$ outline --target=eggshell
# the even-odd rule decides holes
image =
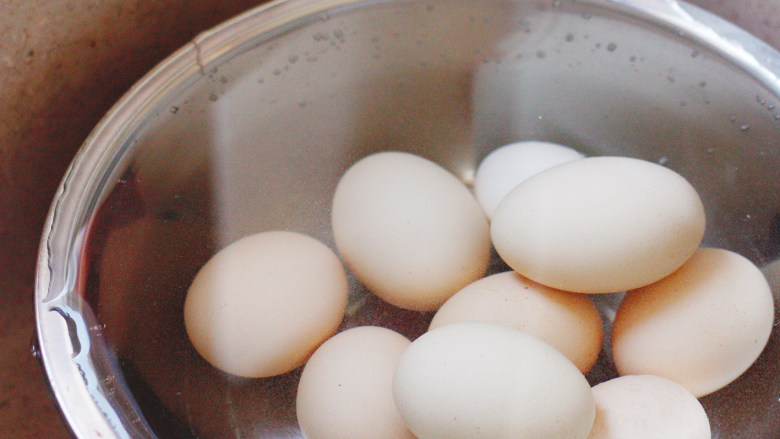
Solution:
[[[592,389],[596,404],[596,418],[589,439],[711,439],[710,425],[706,412],[695,396],[685,388],[670,380],[652,375],[633,375],[620,377],[598,384]]]
[[[556,165],[585,157],[584,155],[569,147],[547,142],[535,141],[523,141],[505,145],[492,151],[480,163],[475,174],[474,185],[474,194],[488,217],[491,218],[500,201],[517,185],[531,176]]]
[[[463,286],[483,276],[488,267],[491,247],[488,222],[480,207],[466,186],[442,167],[422,157],[403,152],[382,152],[365,157],[351,166],[338,183],[332,204],[332,227],[337,248],[347,265],[374,294],[394,305],[411,310],[433,310]]]
[[[685,179],[670,169],[650,162],[624,157],[592,157],[561,164],[533,176],[516,187],[499,205],[492,221],[491,234],[497,252],[510,267],[532,280],[562,290],[585,293],[619,292],[643,286],[669,275],[687,260],[700,244],[705,228],[704,208],[696,191]]]
[[[447,325],[431,330],[414,341],[402,355],[395,373],[393,392],[397,407],[412,432],[420,439],[471,439],[478,437],[497,439],[517,439],[586,438],[592,426],[595,414],[595,405],[589,384],[574,364],[550,345],[522,331],[503,325],[479,322],[467,322]]]
[[[476,281],[457,292],[437,311],[430,325],[430,330],[447,324],[470,321],[489,322],[507,325],[522,330],[550,344],[566,356],[584,373],[590,370],[598,357],[602,344],[602,322],[594,302],[586,295],[567,292],[550,288],[529,280],[514,272],[510,271],[489,276]]]
[[[649,286],[628,292],[619,307],[614,322],[612,337],[612,351],[615,364],[620,374],[652,374],[668,378],[688,388],[695,396],[700,397],[722,388],[741,375],[758,357],[769,339],[774,321],[774,303],[769,285],[759,269],[751,261],[736,253],[722,249],[704,248],[696,252],[686,264],[670,276]]]
[[[398,412],[393,401],[392,388],[393,374],[401,355],[410,343],[407,338],[389,329],[373,326],[365,326],[349,329],[334,336],[322,344],[314,353],[304,367],[297,391],[296,408],[299,425],[307,439],[414,439]]]
[[[336,254],[329,248],[315,239],[295,232],[271,231],[245,237],[232,243],[217,253],[201,268],[189,288],[184,306],[184,320],[188,336],[196,350],[211,364],[228,373],[245,377],[268,377],[288,372],[300,366],[318,345],[336,331],[343,317],[348,291],[346,274]]]

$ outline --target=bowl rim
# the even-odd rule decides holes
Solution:
[[[205,76],[205,72],[248,49],[251,43],[261,37],[271,38],[306,20],[323,19],[336,12],[371,4],[398,1],[392,0],[277,0],[255,7],[202,33],[166,58],[133,85],[105,115],[85,140],[67,169],[55,194],[42,231],[36,270],[34,300],[38,354],[53,397],[67,426],[75,437],[127,438],[132,437],[156,437],[132,399],[119,401],[131,415],[117,411],[105,396],[113,384],[94,374],[89,342],[91,335],[102,330],[99,324],[91,326],[81,317],[85,309],[74,285],[78,269],[78,250],[84,240],[90,217],[102,200],[95,194],[105,185],[138,126],[148,112],[165,96],[184,88]],[[676,31],[678,35],[715,51],[780,97],[780,52],[737,26],[700,8],[678,0],[578,0],[579,4],[621,12],[654,26]]]

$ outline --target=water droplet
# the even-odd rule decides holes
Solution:
[[[776,120],[780,120],[780,113],[776,114],[774,116],[775,121]]]
[[[565,40],[567,42],[572,42],[574,39],[574,35],[572,33],[568,33],[567,35],[566,33]]]
[[[319,42],[322,41],[326,41],[330,39],[330,35],[328,33],[324,32],[321,31],[314,34],[313,37],[314,40]]]
[[[560,7],[561,3],[560,0],[553,0],[552,5],[553,8],[557,8]]]
[[[731,116],[727,119],[731,122],[735,122],[736,120],[736,116]]]
[[[298,106],[302,108],[306,106],[307,105],[307,101],[305,100],[299,100],[298,102]]]
[[[668,158],[665,156],[663,156],[659,158],[658,163],[662,165],[666,164],[668,162]]]
[[[171,113],[174,114],[178,113],[179,109],[180,108],[176,106],[172,106],[170,110]]]
[[[695,58],[699,56],[700,56],[700,52],[698,50],[694,49],[691,53],[691,57]]]
[[[744,124],[740,126],[740,130],[744,132],[744,131],[748,131],[750,127],[748,124]]]
[[[582,18],[588,20],[592,18],[592,13],[588,12],[584,12],[582,15]]]
[[[711,154],[713,153],[714,149],[711,147],[706,149],[706,153]]]
[[[608,52],[613,52],[617,49],[617,45],[614,43],[609,43],[606,48]]]
[[[774,110],[776,107],[776,105],[771,103],[767,105],[767,109],[770,110]]]
[[[333,35],[338,41],[343,43],[345,40],[345,35],[343,31],[343,30],[338,29],[333,31]]]
[[[667,78],[668,82],[673,83],[675,82],[675,79],[671,76],[667,76]]]
[[[218,96],[216,94],[212,93],[209,96],[209,101],[214,102],[216,102],[218,100]]]
[[[273,74],[276,76],[277,76],[281,75],[282,71],[281,69],[277,68],[273,70]]]
[[[538,50],[536,53],[537,58],[543,59],[544,57],[545,59],[546,53],[542,50]]]
[[[758,95],[756,95],[756,102],[763,106],[764,105],[765,105],[767,101],[765,99]]]
[[[705,81],[701,81],[698,85],[703,88],[707,86],[707,82]]]
[[[223,75],[224,76],[221,76],[219,80],[222,84],[226,84],[228,81],[227,77]]]
[[[288,62],[290,62],[292,64],[298,61],[299,57],[298,55],[293,54],[288,57]]]
[[[633,63],[637,61],[637,57],[635,56],[631,56],[629,59],[629,61]]]

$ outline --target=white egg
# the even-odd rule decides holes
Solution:
[[[395,406],[392,393],[393,374],[401,355],[410,343],[407,338],[389,329],[373,326],[355,327],[341,332],[324,342],[314,353],[304,367],[299,383],[296,400],[296,412],[301,429],[307,439],[414,439],[413,434],[409,431]]]
[[[533,176],[519,185],[501,202],[494,215],[491,227],[492,239],[498,253],[507,264],[521,274],[537,282],[562,290],[585,293],[610,293],[641,287],[667,276],[685,262],[700,244],[705,228],[704,208],[696,190],[681,176],[668,168],[649,162],[625,157],[592,157],[561,164]]]
[[[591,429],[595,415],[595,405],[589,384],[574,364],[550,345],[520,330],[503,325],[478,322],[450,324],[431,330],[414,341],[406,350],[399,361],[394,377],[393,390],[396,405],[411,431],[420,439],[472,439],[478,437],[497,439],[585,439]]]
[[[372,292],[389,303],[403,308],[417,310],[434,310],[459,289],[484,275],[488,266],[491,247],[488,221],[472,194],[456,177],[435,163],[415,155],[399,152],[382,152],[365,157],[351,166],[338,183],[332,205],[332,228],[337,248],[347,265]]]
[[[430,330],[448,324],[470,321],[489,322],[507,325],[524,331],[550,344],[566,356],[584,373],[590,370],[598,357],[602,344],[602,320],[596,307],[590,296],[553,289],[529,280],[514,272],[510,271],[489,276],[476,281],[456,293],[437,311],[430,325]]]
[[[188,336],[196,350],[211,364],[228,373],[245,377],[266,377],[285,373],[299,367],[319,344],[335,332],[342,320],[347,301],[348,286],[345,272],[338,257],[330,248],[313,238],[299,233],[280,231],[272,231],[249,236],[232,243],[217,253],[201,268],[189,288],[184,306],[184,320]]]
[[[706,412],[695,396],[685,388],[670,380],[652,375],[632,375],[615,378],[597,385],[592,389],[596,404],[596,418],[589,439],[711,439],[711,430]]]
[[[751,261],[736,253],[722,249],[704,248],[697,251],[686,264],[670,276],[649,286],[628,292],[619,306],[614,323],[612,337],[612,351],[615,364],[620,375],[639,374],[652,374],[670,379],[684,386],[698,397],[711,393],[725,386],[745,372],[759,356],[769,339],[774,321],[774,304],[770,287],[759,269]]]
[[[517,185],[531,176],[556,165],[585,157],[584,155],[569,147],[547,142],[535,141],[524,141],[505,145],[489,153],[480,163],[475,174],[474,185],[474,193],[488,218],[492,218],[494,212],[501,200]]]

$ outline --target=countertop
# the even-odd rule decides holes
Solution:
[[[33,291],[35,266],[39,237],[50,201],[68,164],[87,135],[113,103],[139,78],[161,60],[201,31],[257,4],[263,0],[233,0],[217,2],[206,0],[0,0],[0,141],[0,313],[0,438],[67,438],[68,434],[48,393],[41,368],[31,353],[31,342],[34,334]],[[780,50],[780,0],[692,0],[696,4],[740,25]]]

